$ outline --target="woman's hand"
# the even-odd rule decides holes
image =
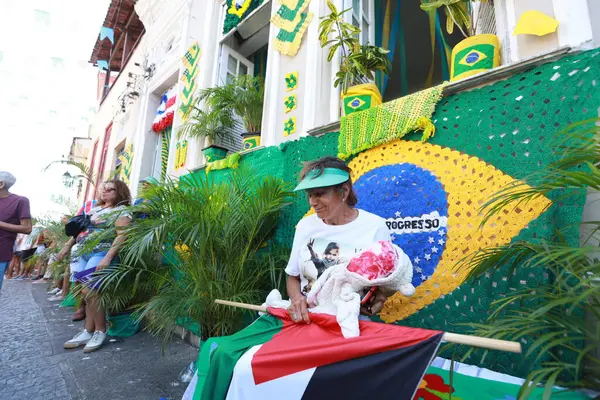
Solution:
[[[298,295],[291,299],[291,304],[287,311],[291,318],[294,323],[305,323],[310,324],[310,319],[308,313],[308,305],[306,297],[302,295]]]
[[[57,260],[60,262],[62,262],[69,252],[70,250],[70,248],[67,248],[63,247],[60,252],[59,252],[57,256]]]
[[[75,243],[75,239],[74,238],[70,238],[65,244],[59,253],[58,252],[57,259],[60,263],[61,262],[68,256],[72,248]]]
[[[105,256],[99,263],[96,267],[96,271],[100,271],[106,268],[111,264],[112,260],[113,259],[108,258]]]
[[[382,291],[377,289],[373,297],[365,305],[361,305],[360,312],[363,315],[369,316],[373,316],[377,314],[382,310],[387,299],[389,296]]]

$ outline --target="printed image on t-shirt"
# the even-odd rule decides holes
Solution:
[[[316,239],[310,238],[300,251],[301,289],[305,296],[310,290],[315,281],[329,268],[335,265],[348,262],[355,254],[361,250],[343,243],[321,238]]]

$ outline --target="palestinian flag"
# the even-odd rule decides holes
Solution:
[[[288,317],[286,310],[269,308],[270,315],[264,315],[247,328],[231,336],[209,339],[202,347],[197,364],[198,371],[183,398],[187,400],[308,399],[378,399],[411,400],[439,346],[443,332],[404,327],[379,323],[360,321],[361,336],[347,339],[343,337],[335,316],[323,314],[311,314],[311,324],[294,324]]]

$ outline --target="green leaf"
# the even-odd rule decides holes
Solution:
[[[331,13],[337,15],[338,13],[337,9],[333,2],[330,0],[328,0],[327,3],[328,8],[330,9]]]

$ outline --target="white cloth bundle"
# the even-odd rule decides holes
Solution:
[[[412,284],[413,266],[408,256],[398,247],[389,242],[381,241],[354,257],[348,262],[341,263],[327,268],[323,273],[314,283],[307,297],[310,312],[335,315],[345,338],[360,336],[359,319],[361,298],[359,292],[374,286],[393,291],[399,291],[406,296],[414,295],[415,289]],[[273,290],[267,298],[266,306],[278,308],[289,308],[289,301],[283,301],[278,291]],[[393,257],[393,266],[387,266],[387,270],[382,273],[375,273],[371,270],[367,271],[372,265],[383,259],[384,254]],[[362,270],[354,267],[363,264]],[[355,272],[349,270],[350,265]]]

